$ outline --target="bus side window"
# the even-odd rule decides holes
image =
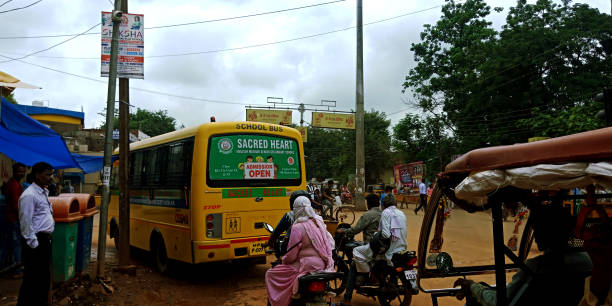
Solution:
[[[142,168],[143,152],[141,151],[137,151],[135,152],[131,152],[131,156],[130,175],[129,182],[130,186],[142,186]]]
[[[158,184],[162,186],[165,186],[168,180],[167,181],[168,169],[168,164],[169,148],[171,148],[167,145],[165,145],[158,148],[158,155],[157,157],[158,161],[157,163],[159,167],[159,177]]]
[[[119,188],[119,167],[117,167],[113,166],[112,169],[110,180],[110,188],[111,190],[115,190]]]
[[[192,168],[193,152],[194,146],[194,142],[193,140],[189,140],[184,143],[184,169],[182,177],[183,181],[183,186],[191,187],[190,186]]]
[[[142,169],[141,180],[144,186],[148,188],[156,187],[159,183],[160,175],[159,167],[157,158],[158,154],[157,148],[153,148],[145,151],[142,162]]]
[[[167,167],[167,185],[169,186],[181,188],[182,186],[182,177],[184,168],[183,147],[183,142],[173,144],[169,147],[169,151]]]

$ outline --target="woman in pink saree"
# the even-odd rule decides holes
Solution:
[[[291,234],[289,240],[287,254],[282,257],[282,263],[268,270],[265,277],[267,291],[269,301],[272,306],[280,305],[285,306],[290,304],[291,296],[297,293],[298,289],[298,279],[309,272],[318,271],[334,271],[333,266],[332,250],[334,246],[333,239],[327,230],[322,218],[316,214],[311,206],[310,200],[307,197],[301,196],[294,200],[293,210],[295,221],[291,229]]]

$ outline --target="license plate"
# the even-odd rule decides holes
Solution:
[[[417,270],[405,270],[404,272],[407,280],[415,280],[417,277]]]
[[[265,255],[265,253],[266,247],[265,249],[266,242],[264,241],[260,242],[256,242],[251,244],[249,248],[249,255]]]

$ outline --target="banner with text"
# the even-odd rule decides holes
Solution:
[[[307,141],[307,127],[303,127],[299,126],[295,128],[300,132],[303,142],[306,143]]]
[[[212,137],[209,143],[211,148],[209,154],[209,177],[213,180],[262,179],[293,179],[300,178],[299,147],[296,140],[288,138],[254,134],[246,134],[244,135],[228,135]]]
[[[273,110],[251,109],[246,109],[246,121],[264,122],[265,123],[277,124],[288,125],[292,123],[292,111],[288,110]]]
[[[351,129],[355,129],[355,114],[326,113],[320,112],[312,112],[312,126],[317,127],[328,128]]]
[[[119,28],[119,40],[117,64],[117,78],[123,78],[144,79],[144,15],[140,14],[128,14],[124,13]],[[111,12],[102,12],[101,50],[101,77],[109,77],[112,30],[113,25]]]

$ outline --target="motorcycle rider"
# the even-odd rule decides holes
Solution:
[[[363,231],[363,238],[365,244],[369,243],[372,237],[378,230],[382,212],[382,210],[379,206],[378,197],[374,195],[373,197],[366,197],[367,205],[369,210],[362,215],[355,226],[345,229],[337,229],[337,232],[341,234],[343,233],[347,235],[355,235]]]
[[[270,236],[268,243],[269,248],[275,248],[275,243],[279,236],[284,232],[287,232],[280,247],[280,255],[285,255],[287,248],[287,244],[289,240],[291,227],[295,220],[294,216],[293,207],[294,202],[296,198],[300,196],[304,196],[310,199],[310,195],[307,191],[301,190],[295,190],[291,195],[289,201],[290,211],[285,214],[278,223],[274,230]]]
[[[407,238],[407,228],[406,218],[403,212],[396,207],[396,202],[395,197],[389,196],[383,200],[383,210],[380,221],[379,228],[380,236],[384,239],[389,239],[390,243],[383,256],[389,265],[392,265],[391,260],[393,253],[405,250],[407,247],[406,236]],[[353,262],[350,269],[347,281],[347,286],[342,305],[351,305],[352,293],[355,286],[356,278],[357,273],[366,273],[370,272],[370,264],[378,257],[384,254],[375,253],[371,246],[373,242],[372,240],[368,244],[354,248],[353,251]]]

